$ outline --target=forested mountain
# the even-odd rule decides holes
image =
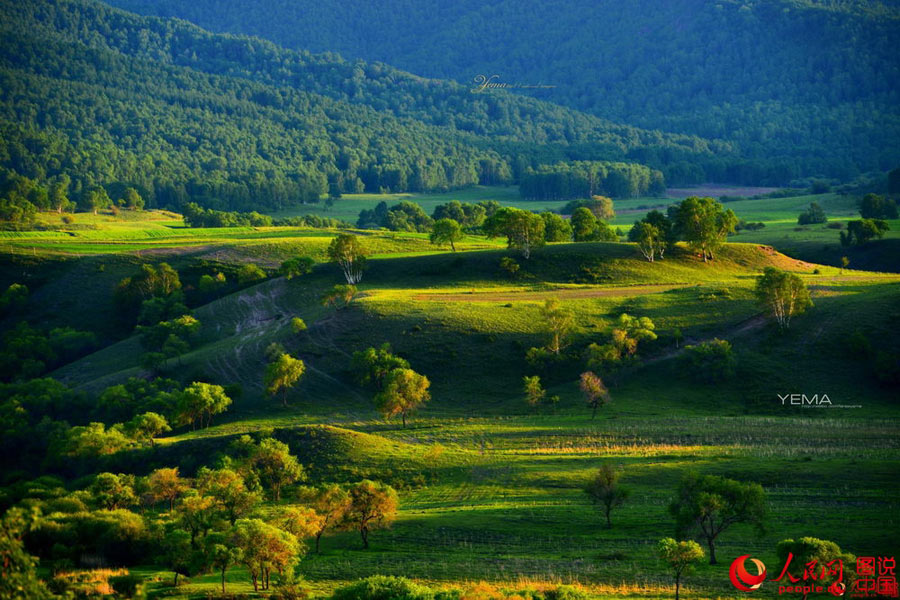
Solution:
[[[101,184],[113,195],[126,186],[136,187],[151,205],[179,206],[190,199],[215,208],[261,209],[317,199],[324,192],[419,191],[511,182],[531,166],[578,159],[641,162],[662,170],[673,182],[699,180],[710,171],[740,171],[745,163],[724,143],[622,126],[549,103],[509,93],[471,94],[467,86],[412,76],[384,65],[347,61],[336,55],[284,50],[270,42],[252,38],[210,34],[184,21],[139,16],[89,0],[0,2],[0,166],[41,182],[71,179],[70,195],[79,195]]]
[[[757,160],[736,171],[706,173],[709,178],[725,176],[734,181],[777,184],[796,176],[823,175],[845,179],[862,171],[887,170],[900,162],[900,55],[896,48],[900,22],[898,3],[857,0],[562,0],[261,0],[109,0],[113,4],[143,13],[182,17],[214,30],[257,35],[293,48],[339,52],[348,57],[382,61],[422,76],[452,78],[471,86],[476,75],[497,75],[500,83],[556,86],[533,92],[543,98],[632,125],[736,142],[743,156]],[[658,158],[652,149],[635,157],[652,164]],[[764,168],[774,164],[784,165],[781,170]]]

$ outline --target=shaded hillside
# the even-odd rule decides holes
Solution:
[[[529,165],[574,158],[624,160],[641,148],[666,155],[652,166],[700,163],[729,152],[727,145],[631,128],[549,104],[511,94],[475,95],[459,84],[418,78],[380,64],[348,62],[335,55],[289,51],[262,40],[210,34],[182,21],[140,17],[87,0],[53,3],[31,0],[0,5],[0,165],[41,181],[70,177],[73,200],[96,184],[105,186],[115,201],[124,186],[134,186],[154,204],[177,206],[189,199],[215,207],[272,209],[317,200],[326,193],[445,190],[477,183],[509,183]]]
[[[819,174],[848,178],[861,171],[893,168],[900,160],[898,98],[899,59],[894,46],[900,24],[900,13],[893,2],[823,2],[808,0],[718,1],[695,0],[619,2],[612,1],[470,0],[448,3],[435,0],[333,1],[241,1],[111,0],[112,4],[145,13],[181,17],[215,30],[259,35],[293,48],[340,52],[346,56],[386,62],[424,76],[453,78],[470,86],[477,75],[499,75],[497,81],[523,85],[549,84],[555,87],[534,92],[542,98],[637,126],[732,140],[751,161],[740,166],[706,165],[706,179],[749,183],[783,184],[793,177]],[[653,162],[655,152],[635,152],[636,158]]]

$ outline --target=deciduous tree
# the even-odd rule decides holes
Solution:
[[[305,364],[302,360],[285,353],[280,355],[274,360],[268,364],[266,370],[264,378],[264,384],[266,393],[272,396],[276,395],[279,391],[282,393],[282,400],[283,406],[287,407],[287,402],[286,395],[288,390],[294,387],[304,374],[306,369]]]
[[[330,484],[317,489],[312,501],[312,506],[321,519],[319,528],[315,533],[315,552],[319,554],[320,539],[329,527],[335,527],[341,523],[350,507],[351,498],[347,491],[342,487],[336,484]]]
[[[528,259],[534,249],[542,247],[545,243],[544,234],[544,220],[538,215],[533,212],[509,207],[503,207],[486,219],[483,228],[488,237],[495,237],[506,236],[508,248],[518,250],[524,258]]]
[[[281,493],[284,486],[301,480],[305,477],[304,471],[296,457],[291,454],[288,445],[272,438],[267,438],[262,440],[252,453],[250,463],[257,474],[263,486],[269,488],[273,494],[273,498],[276,502],[280,501]]]
[[[580,376],[579,387],[585,398],[586,403],[592,410],[592,419],[595,418],[597,409],[610,401],[610,395],[608,390],[601,378],[591,371],[585,371]]]
[[[383,390],[375,396],[375,404],[386,418],[390,418],[400,414],[402,420],[402,424],[405,429],[408,414],[409,416],[430,400],[429,386],[430,382],[428,378],[408,368],[395,368],[389,372],[385,378]]]
[[[708,197],[688,197],[679,204],[670,208],[670,215],[678,232],[687,242],[690,248],[700,254],[705,262],[713,259],[716,252],[726,240],[729,233],[733,233],[738,220],[732,210],[724,208],[720,202]]]
[[[716,564],[715,543],[719,536],[731,526],[737,523],[747,523],[753,525],[759,533],[763,531],[767,514],[766,495],[761,485],[754,483],[744,483],[727,478],[690,472],[682,480],[669,509],[676,522],[676,533],[681,537],[693,534],[700,536],[707,544],[710,556],[710,564]]]
[[[677,541],[672,538],[665,538],[660,540],[657,546],[657,554],[666,564],[673,574],[675,579],[675,600],[679,600],[680,587],[682,576],[691,573],[694,564],[703,558],[704,554],[703,549],[694,541]]]
[[[388,527],[395,517],[398,506],[398,496],[396,492],[391,486],[378,482],[364,480],[349,488],[350,504],[345,516],[345,525],[360,531],[364,549],[369,547],[368,539],[370,531],[380,528]]]
[[[199,423],[200,427],[208,427],[211,423],[212,417],[225,411],[232,403],[222,386],[201,382],[194,382],[187,387],[179,394],[176,411],[180,422],[184,424],[190,424],[193,428],[195,423]]]
[[[162,468],[154,470],[148,477],[147,482],[150,494],[155,502],[164,500],[169,502],[169,512],[173,511],[175,501],[188,487],[187,482],[179,476],[177,467],[172,468]]]
[[[322,297],[322,303],[326,306],[331,305],[338,309],[345,308],[349,306],[357,294],[357,289],[355,285],[338,284],[328,291]]]
[[[546,395],[546,391],[541,384],[540,377],[536,375],[534,376],[527,376],[523,377],[523,389],[525,396],[526,403],[530,406],[534,407],[541,403]]]
[[[788,329],[792,317],[803,312],[813,305],[808,290],[802,279],[795,274],[782,271],[774,267],[766,267],[764,274],[757,278],[755,293],[758,303],[767,309],[782,330]]]
[[[338,264],[342,271],[348,284],[353,285],[357,284],[361,279],[363,271],[366,265],[366,253],[357,236],[349,234],[341,234],[332,240],[327,251],[330,260]]]
[[[608,528],[612,528],[611,517],[611,511],[622,505],[630,495],[630,489],[618,483],[621,474],[611,464],[604,464],[587,483],[585,491],[593,503],[603,508]]]
[[[447,218],[434,221],[433,229],[430,235],[430,240],[431,244],[438,245],[449,244],[453,252],[455,252],[455,243],[461,241],[464,237],[461,226],[457,221]]]

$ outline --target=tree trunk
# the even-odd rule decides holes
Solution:
[[[715,549],[714,538],[708,538],[708,544],[710,555],[710,565],[714,565],[718,563],[717,562],[715,553]]]
[[[257,575],[258,574],[254,573],[251,576],[254,589],[255,592],[259,591],[258,588],[258,580]]]
[[[403,413],[401,413],[402,421],[402,427],[405,428],[406,426],[406,416],[405,412]]]
[[[363,548],[366,549],[369,547],[367,537],[368,539],[368,529],[365,525],[360,528],[360,531],[363,543]]]
[[[226,592],[226,575],[227,565],[222,567],[221,574],[221,584],[223,596]]]
[[[169,513],[173,512],[174,508],[174,501],[175,497],[174,496],[170,496],[169,501],[170,509]]]
[[[680,577],[681,573],[679,571],[676,575],[676,581],[675,600],[679,600],[680,582]]]
[[[454,253],[455,251],[455,246],[452,239],[451,241],[450,239],[451,249]]]
[[[176,587],[177,587],[179,574],[177,571],[175,571],[174,584],[172,584]]]
[[[284,387],[283,386],[282,391],[283,407],[287,408],[286,392],[286,388]]]
[[[611,510],[611,505],[607,505],[605,513],[606,514],[607,528],[612,528],[611,520],[610,516]]]
[[[318,554],[320,553],[320,541],[323,532],[320,532],[316,534],[315,539],[315,553]]]
[[[598,406],[596,402],[593,405],[592,415],[591,419],[593,420],[595,417],[597,409]]]

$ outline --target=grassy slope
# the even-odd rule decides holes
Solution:
[[[309,278],[269,281],[195,311],[204,324],[207,344],[186,358],[174,374],[203,373],[218,381],[241,381],[246,391],[224,422],[208,431],[177,436],[165,444],[180,456],[211,456],[192,443],[274,426],[319,477],[344,481],[370,475],[404,486],[402,514],[392,530],[375,534],[374,551],[362,552],[351,533],[326,540],[323,555],[306,559],[301,569],[320,591],[349,579],[376,573],[404,574],[439,583],[479,580],[580,581],[602,595],[663,596],[670,593],[651,552],[653,540],[672,533],[664,506],[681,472],[688,468],[762,482],[772,498],[774,528],[760,540],[739,525],[723,536],[719,550],[723,567],[702,566],[688,585],[704,595],[732,597],[724,570],[735,555],[749,552],[774,565],[774,543],[786,537],[808,535],[832,539],[861,554],[892,551],[894,534],[876,523],[897,508],[896,409],[888,392],[869,382],[863,365],[847,359],[839,344],[855,327],[878,331],[897,310],[898,278],[861,273],[811,275],[811,266],[750,246],[731,246],[710,266],[683,254],[651,266],[624,244],[553,245],[525,266],[526,277],[515,282],[497,278],[498,251],[375,259],[361,286],[364,296],[349,310],[329,312],[316,303],[319,292],[339,280],[335,269],[323,265]],[[601,326],[623,310],[654,318],[662,341],[646,351],[651,363],[612,391],[614,402],[591,422],[571,378],[551,378],[550,392],[562,396],[556,411],[527,409],[520,398],[519,381],[529,370],[522,359],[523,349],[542,340],[536,310],[550,287],[577,313],[579,345],[598,338]],[[354,386],[348,370],[348,352],[387,340],[433,381],[433,400],[408,430],[377,419],[366,391]],[[782,337],[765,327],[743,330],[740,325],[757,312],[748,295],[754,273],[771,262],[800,272],[817,290],[815,312],[797,321],[793,333]],[[676,360],[651,361],[671,350],[666,338],[674,326],[692,340],[720,335],[734,341],[745,369],[735,381],[721,386],[700,386],[684,375]],[[265,345],[278,339],[305,359],[311,370],[286,411],[262,397],[259,382]],[[635,496],[615,517],[616,528],[606,531],[580,492],[581,481],[605,458],[624,466]],[[136,342],[126,341],[64,369],[57,375],[95,387],[136,371],[114,372],[135,362]],[[862,403],[862,409],[834,411],[779,407],[775,391],[828,392],[836,403]],[[604,274],[602,285],[571,284],[586,263]],[[308,424],[329,422],[342,428],[323,430],[328,443],[310,446]],[[289,316],[300,315],[312,326],[307,334],[292,336],[286,327]],[[669,292],[646,288],[651,281],[676,284]],[[437,303],[426,296],[453,293]],[[248,584],[234,576],[235,592]],[[371,434],[361,438],[347,429]]]
[[[373,534],[373,551],[364,552],[351,532],[325,539],[323,555],[306,558],[300,568],[319,592],[370,573],[404,574],[446,585],[469,581],[579,581],[603,596],[667,597],[672,590],[652,554],[652,543],[673,531],[664,507],[682,471],[690,468],[763,483],[772,501],[772,530],[760,539],[740,525],[724,534],[719,545],[721,566],[702,566],[687,584],[696,595],[734,598],[726,573],[731,558],[748,552],[775,566],[774,545],[781,538],[808,535],[832,539],[859,555],[896,553],[896,528],[884,520],[898,510],[897,408],[891,392],[872,383],[867,366],[847,353],[845,340],[858,328],[874,338],[898,325],[900,284],[896,276],[821,268],[752,245],[731,245],[709,266],[681,252],[651,266],[626,244],[551,245],[525,264],[519,280],[503,279],[496,266],[503,253],[473,239],[470,252],[435,254],[418,235],[377,235],[366,241],[385,245],[360,286],[364,295],[351,308],[335,312],[318,305],[319,294],[340,279],[332,265],[320,265],[308,278],[269,280],[195,310],[204,327],[203,345],[173,367],[173,376],[243,384],[244,394],[213,429],[167,437],[156,452],[132,462],[144,470],[155,464],[181,464],[188,473],[242,432],[275,428],[318,479],[345,481],[374,476],[402,488],[402,511],[393,529]],[[648,364],[612,389],[613,402],[592,422],[573,383],[581,364],[544,375],[550,392],[562,398],[556,409],[528,409],[520,396],[521,377],[532,372],[522,358],[525,349],[542,341],[537,307],[552,292],[577,313],[576,347],[600,339],[603,326],[623,311],[653,318],[661,340],[642,349]],[[369,392],[352,383],[348,353],[386,341],[433,381],[433,399],[407,429],[378,419]],[[796,271],[813,286],[816,306],[783,337],[752,319],[758,312],[749,295],[754,275],[768,263]],[[734,381],[714,387],[695,383],[672,354],[671,330],[680,327],[689,341],[718,336],[732,340],[740,357],[740,372]],[[94,391],[136,373],[140,346],[132,337],[64,368],[55,375]],[[87,294],[101,280],[133,268],[135,258],[128,253],[52,263],[64,276],[48,271],[36,298],[59,295],[64,285]],[[580,491],[583,479],[605,459],[623,466],[634,494],[607,531]],[[305,360],[310,370],[286,409],[263,397],[260,383],[265,346],[278,340]],[[283,256],[279,243],[252,244],[268,233],[232,232],[203,255],[229,261],[254,260],[273,265]],[[858,410],[781,408],[777,392],[828,393],[835,403],[863,405]],[[214,576],[195,579],[184,593],[201,594],[217,584]],[[247,578],[237,568],[230,574],[230,592],[249,591]],[[289,332],[288,321],[294,315],[304,317],[311,329],[297,337]],[[152,255],[178,261],[196,258],[191,252]],[[300,231],[290,244],[308,243]]]

